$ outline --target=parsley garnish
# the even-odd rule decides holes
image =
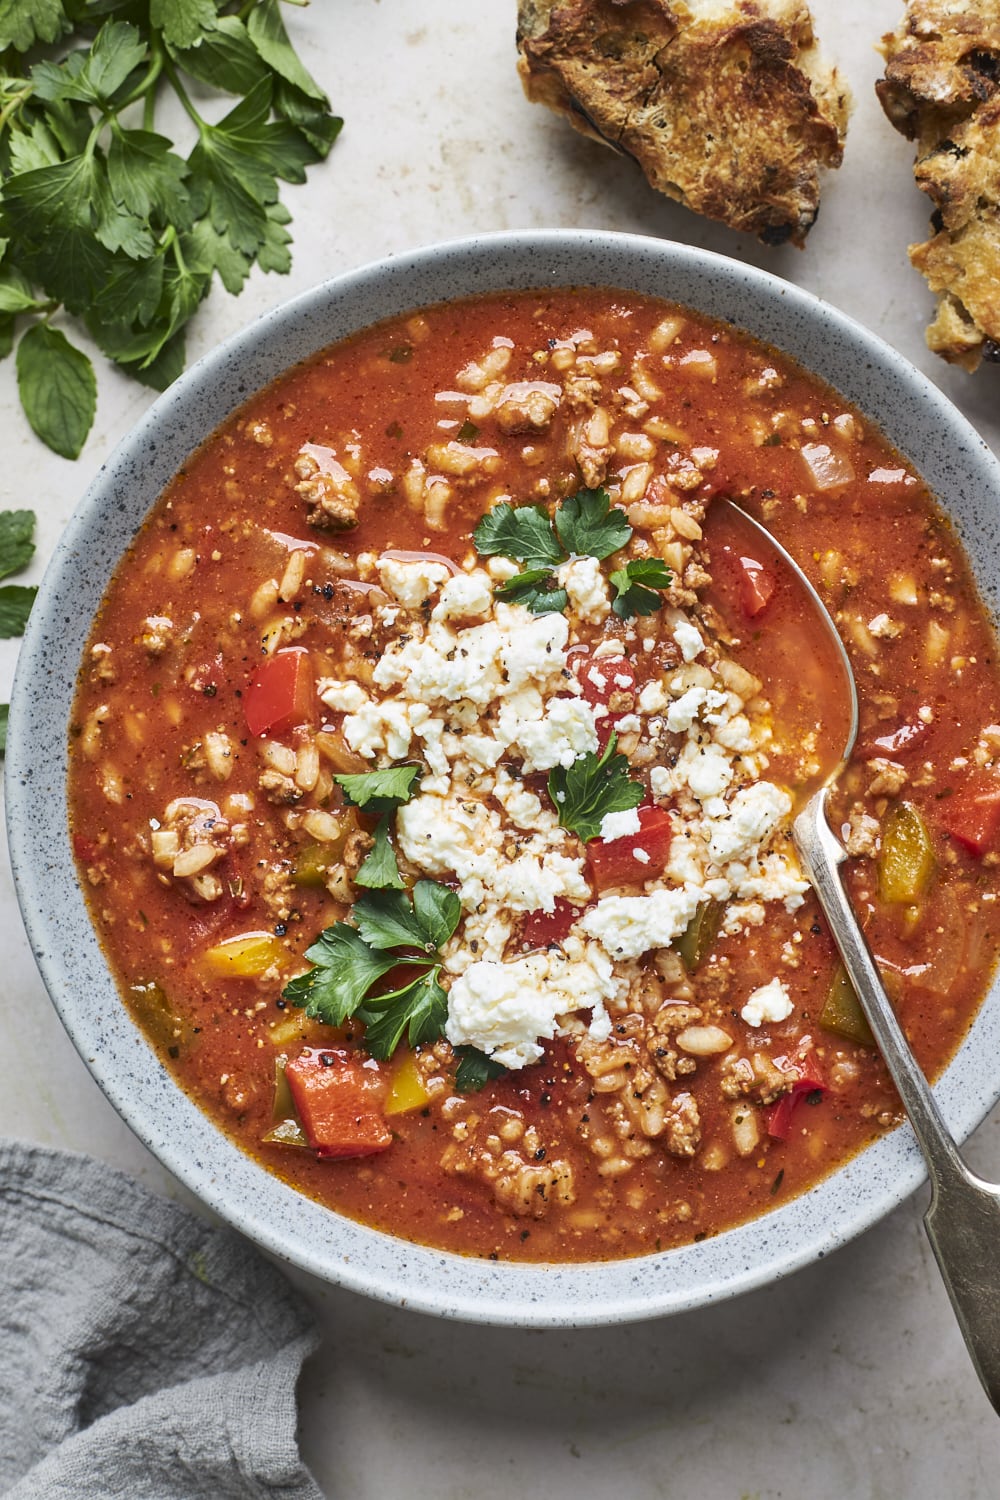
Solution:
[[[385,814],[379,820],[374,831],[374,845],[353,877],[356,885],[373,889],[403,889],[403,884],[394,849],[389,837],[388,825],[389,815]]]
[[[515,507],[505,502],[493,507],[481,520],[473,533],[474,545],[481,556],[506,556],[524,564],[531,570],[553,567],[566,560],[566,555],[555,535],[551,518],[546,508],[540,505],[526,505]]]
[[[629,764],[627,756],[616,752],[617,735],[612,731],[606,746],[599,756],[592,751],[582,755],[567,768],[557,767],[549,773],[548,790],[562,826],[574,831],[585,842],[597,837],[604,817],[609,813],[628,810],[637,807],[645,797],[645,788],[640,782],[632,780],[628,774]]]
[[[48,322],[60,308],[80,319],[102,352],[145,383],[162,390],[184,368],[184,328],[208,292],[216,273],[229,292],[239,292],[253,266],[284,273],[290,268],[288,213],[279,201],[278,181],[303,182],[307,166],[326,156],[342,125],[292,47],[275,0],[151,0],[142,6],[116,0],[84,5],[75,0],[10,0],[0,6],[0,354],[12,347],[15,316],[35,318],[17,344],[17,372],[22,405],[35,432],[59,454],[76,458],[92,425],[97,385],[89,358]],[[171,91],[194,126],[195,141],[186,161],[154,127],[157,104]],[[201,115],[189,89],[190,81],[239,97],[234,107],[214,124]]]
[[[441,962],[438,951],[454,932],[461,915],[460,899],[452,890],[432,880],[417,881],[410,898],[400,891],[386,890],[366,894],[351,909],[356,926],[341,921],[326,929],[304,955],[314,967],[285,986],[283,997],[327,1024],[338,1026],[353,1018],[366,1025],[365,1047],[375,1058],[388,1059],[405,1034],[411,1047],[435,1040],[442,1034],[447,1016],[447,996],[439,981]],[[405,969],[406,983],[380,993],[375,987],[391,969]]]
[[[423,770],[419,764],[404,764],[382,768],[365,773],[335,775],[333,779],[341,788],[348,803],[366,812],[379,813],[389,812],[409,800],[415,789],[415,783]]]
[[[391,814],[412,796],[422,769],[417,763],[382,768],[366,773],[336,775],[333,779],[341,788],[348,804],[370,813],[382,814],[374,830],[374,844],[354,877],[355,884],[368,888],[401,890],[403,886],[394,849],[389,838],[389,823]]]
[[[621,510],[611,506],[610,497],[603,488],[582,490],[559,505],[555,514],[555,528],[568,553],[576,555],[588,555],[603,560],[626,545],[632,535],[632,529]]]
[[[485,1053],[470,1045],[462,1045],[455,1049],[458,1062],[455,1074],[455,1085],[460,1093],[478,1092],[490,1081],[505,1075],[506,1069]]]
[[[672,575],[663,561],[657,558],[631,560],[625,567],[611,573],[610,580],[617,594],[611,605],[614,613],[624,619],[652,614],[663,604],[659,591],[669,587]]]
[[[28,510],[0,511],[0,579],[27,567],[34,553],[34,540],[35,514]],[[37,592],[36,586],[4,585],[0,587],[0,638],[8,639],[22,635]]]
[[[495,587],[496,597],[521,604],[537,614],[563,611],[568,603],[567,591],[557,585],[553,570],[574,556],[590,556],[602,561],[625,546],[634,532],[621,510],[612,506],[607,490],[584,488],[558,505],[552,517],[544,506],[499,504],[484,516],[473,533],[473,541],[480,556],[506,556],[525,565],[522,572]],[[649,588],[634,589],[631,580],[653,583],[656,588],[668,586],[670,574],[662,584],[653,581],[666,571],[662,563],[637,562],[612,575],[612,580],[630,578],[619,585],[613,607],[622,618],[650,612],[662,602]],[[657,602],[647,607],[631,607],[636,598],[645,606],[651,598]],[[647,569],[648,577],[631,572],[635,569]],[[628,604],[621,603],[626,592],[630,594]]]

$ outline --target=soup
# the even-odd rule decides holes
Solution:
[[[95,921],[129,1009],[183,1087],[257,1160],[328,1207],[399,1236],[463,1253],[504,1259],[600,1260],[691,1243],[763,1212],[803,1191],[899,1119],[899,1106],[789,841],[792,814],[840,755],[844,699],[821,634],[799,607],[791,580],[717,497],[730,497],[763,520],[807,569],[834,613],[858,675],[862,735],[832,809],[851,856],[849,887],[906,1031],[929,1074],[941,1069],[973,1017],[994,961],[1000,808],[1000,699],[992,633],[953,535],[917,476],[831,389],[729,327],[640,295],[589,289],[501,295],[421,310],[329,349],[256,396],[196,452],[162,497],[107,590],[82,669],[71,734],[71,832]]]

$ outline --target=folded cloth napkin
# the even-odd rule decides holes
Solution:
[[[85,1157],[0,1141],[0,1495],[5,1500],[172,1500],[323,1500],[297,1448],[295,1386],[304,1357],[316,1346],[308,1310],[280,1275],[247,1242],[228,1230],[212,1228],[177,1205],[155,1197],[123,1174]]]

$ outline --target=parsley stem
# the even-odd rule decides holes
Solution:
[[[34,85],[26,81],[23,87],[14,92],[0,113],[0,133],[5,128],[20,108],[30,97],[34,90]]]
[[[163,71],[187,114],[197,128],[200,135],[204,135],[208,128],[206,121],[197,112],[171,61],[165,57],[162,64]]]
[[[164,57],[161,49],[154,47],[149,66],[144,76],[125,99],[115,104],[114,114],[118,115],[126,108],[142,98],[144,102],[144,114],[143,123],[145,128],[150,129],[152,124],[152,118],[147,119],[147,110],[151,101],[155,102],[155,85],[164,67]]]

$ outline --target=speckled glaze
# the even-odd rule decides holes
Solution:
[[[8,833],[21,910],[44,982],[79,1052],[104,1092],[142,1141],[211,1208],[271,1252],[325,1279],[399,1305],[473,1321],[540,1327],[609,1323],[680,1311],[753,1289],[831,1252],[881,1218],[916,1187],[925,1173],[907,1127],[882,1139],[810,1193],[758,1220],[698,1245],[627,1261],[595,1265],[521,1266],[467,1259],[415,1246],[353,1223],[311,1202],[269,1175],[230,1143],[173,1082],[129,1018],[118,996],[86,911],[70,850],[66,806],[67,724],[78,668],[92,616],[119,559],[163,487],[193,448],[248,396],[291,364],[370,323],[433,302],[495,290],[575,284],[612,286],[662,296],[733,323],[800,360],[857,405],[916,466],[950,515],[974,565],[984,600],[995,615],[1000,597],[1000,466],[980,438],[930,382],[875,336],[808,293],[749,266],[685,246],[638,237],[581,231],[554,231],[482,237],[419,250],[337,278],[269,313],[199,362],[157,400],[85,494],[48,568],[21,651],[11,710],[6,766]],[[1000,1097],[1000,983],[995,981],[970,1035],[935,1092],[957,1137],[964,1139]]]

